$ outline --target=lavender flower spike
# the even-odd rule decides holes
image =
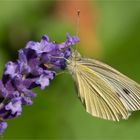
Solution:
[[[51,70],[54,69],[65,69],[66,65],[66,59],[71,56],[71,46],[75,44],[79,41],[79,38],[74,36],[70,36],[68,33],[66,36],[66,41],[58,44],[49,41],[49,38],[46,34],[42,37],[40,42],[29,41],[26,46],[26,47],[20,50],[19,49],[19,54],[18,58],[16,62],[9,61],[5,66],[5,69],[3,73],[2,80],[0,80],[0,134],[2,134],[7,127],[6,119],[7,120],[12,119],[16,117],[21,115],[22,111],[22,106],[25,105],[32,105],[32,99],[37,95],[30,90],[34,88],[35,87],[40,87],[42,90],[49,86],[51,80],[53,80],[55,76],[55,71]],[[63,57],[65,59],[60,59]]]

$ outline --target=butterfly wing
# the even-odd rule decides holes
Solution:
[[[114,90],[118,95],[120,99],[128,110],[131,111],[139,110],[140,108],[140,85],[134,81],[118,71],[113,68],[109,66],[108,65],[96,60],[83,58],[81,61],[82,64],[86,66],[90,69],[91,69],[97,73],[97,75],[112,86]]]
[[[111,67],[105,64],[95,60],[91,59],[82,58],[82,59],[76,62],[75,61],[75,66],[73,70],[73,77],[77,87],[78,91],[78,95],[81,101],[84,105],[86,109],[86,111],[94,116],[110,120],[118,121],[121,119],[127,119],[132,111],[140,109],[140,89],[138,84]]]

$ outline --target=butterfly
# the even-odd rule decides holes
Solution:
[[[130,116],[132,111],[140,110],[140,85],[123,74],[116,70],[110,66],[94,59],[86,58],[81,57],[80,53],[76,51],[73,51],[71,56],[67,62],[67,66],[68,70],[72,76],[77,89],[78,97],[79,97],[87,112],[91,114],[93,116],[108,120],[117,121],[121,120],[122,119],[126,119]]]

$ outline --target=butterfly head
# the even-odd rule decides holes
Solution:
[[[80,61],[81,59],[81,54],[76,50],[72,50],[71,56],[69,58],[67,62],[67,64],[76,63],[76,61]]]
[[[71,55],[70,60],[77,61],[81,59],[81,54],[76,50],[72,50],[72,54]]]
[[[77,62],[81,60],[81,56],[79,52],[76,50],[72,50],[72,52],[71,56],[68,60],[67,63],[67,67],[71,74],[73,71],[75,71],[75,70],[77,63]]]

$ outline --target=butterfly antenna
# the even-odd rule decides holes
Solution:
[[[76,28],[76,36],[79,37],[79,31],[80,19],[80,10],[77,10],[77,15]]]
[[[76,36],[79,37],[79,33],[80,21],[80,10],[77,10],[77,14],[76,17],[77,15],[76,26]],[[75,49],[77,50],[78,45],[77,44]]]

